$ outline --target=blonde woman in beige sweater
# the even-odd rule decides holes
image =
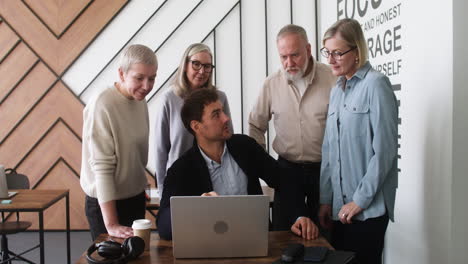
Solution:
[[[83,131],[81,176],[80,181],[82,189],[86,193],[85,208],[93,241],[100,233],[106,233],[115,237],[126,238],[134,235],[131,226],[133,220],[143,218],[145,214],[145,201],[144,190],[147,182],[145,172],[148,156],[149,124],[148,110],[145,96],[152,90],[155,80],[157,68],[157,60],[153,51],[144,45],[132,45],[123,50],[118,71],[119,80],[105,89],[89,102],[83,112]]]

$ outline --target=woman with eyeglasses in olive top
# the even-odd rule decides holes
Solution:
[[[162,194],[165,176],[168,168],[186,151],[192,147],[194,143],[194,137],[186,129],[183,124],[180,116],[180,112],[185,98],[191,91],[198,89],[208,89],[217,90],[219,98],[223,105],[225,113],[230,117],[230,111],[228,101],[224,92],[216,89],[212,82],[214,69],[212,52],[207,45],[200,43],[196,43],[189,46],[185,51],[183,55],[178,69],[176,72],[168,91],[163,94],[156,113],[155,128],[155,143],[156,171],[157,183],[160,197]],[[232,125],[231,120],[229,125],[232,133]]]
[[[339,76],[336,85],[331,91],[329,108],[322,150],[322,157],[320,187],[320,203],[319,218],[322,226],[329,227],[333,224],[332,235],[332,245],[339,250],[355,251],[359,263],[381,263],[385,234],[389,219],[394,220],[394,206],[397,183],[397,162],[398,112],[397,101],[388,78],[382,74],[374,70],[368,61],[368,51],[363,33],[359,22],[353,19],[344,19],[338,21],[324,33],[322,55],[327,58],[334,75]]]

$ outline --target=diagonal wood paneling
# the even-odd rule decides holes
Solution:
[[[7,60],[13,59],[17,51],[5,53],[4,71],[10,80],[0,92],[0,110],[7,115],[0,118],[5,125],[0,131],[0,162],[10,167],[17,167],[18,171],[29,175],[36,188],[69,188],[73,191],[72,200],[72,218],[82,222],[72,224],[73,229],[87,226],[83,211],[83,194],[78,183],[78,177],[81,159],[81,136],[83,103],[66,86],[61,79],[64,73],[109,22],[126,4],[127,0],[76,0],[72,1],[60,0],[48,0],[38,1],[30,0],[4,1],[0,0],[0,18],[4,21],[0,24],[11,30],[18,49],[22,44],[33,54],[34,62],[27,67],[20,69],[14,64],[6,64]],[[204,41],[210,36],[214,51],[221,49],[223,45],[216,46],[216,31],[242,31],[241,0],[207,0],[203,1],[193,0],[194,8],[188,13],[172,18],[170,30],[162,35],[157,31],[157,35],[149,34],[152,41],[147,44],[157,50],[159,55],[167,54],[174,44],[179,44],[178,50],[184,49],[187,41]],[[52,217],[54,221],[46,223],[46,227],[52,229],[63,229],[63,206],[57,208],[47,212],[46,219]],[[187,5],[188,0],[168,1],[158,19],[150,19],[159,31],[162,22],[164,26],[169,19],[164,19],[171,4],[178,7]],[[138,38],[131,38],[127,43],[144,41],[138,33]],[[117,34],[113,37],[126,38],[119,30],[125,30],[118,26]],[[148,171],[147,178],[154,184],[153,178]],[[86,67],[81,67],[80,71],[94,71]],[[240,57],[242,58],[242,37],[240,41]],[[240,78],[241,96],[243,82],[241,73]],[[229,24],[231,27],[221,27],[220,24]],[[129,7],[134,7],[137,1],[133,1]],[[141,28],[147,29],[145,21]],[[206,16],[207,13],[216,14],[212,16]],[[9,43],[1,39],[0,43]],[[172,12],[180,11],[176,8]],[[240,65],[242,73],[242,59]]]
[[[73,131],[81,137],[82,129],[82,111],[84,107],[70,91],[64,87],[62,83],[58,82],[47,94],[18,125],[10,135],[3,142],[0,149],[0,160],[9,167],[15,167],[27,154],[37,141],[42,137],[58,118],[62,118],[72,129]],[[80,148],[73,151],[81,152]],[[68,145],[62,145],[65,149]]]
[[[36,56],[28,48],[24,43],[21,43],[14,48],[9,55],[0,65],[0,102],[4,100],[5,96],[8,94],[18,81],[20,81],[37,60]]]
[[[54,75],[48,70],[44,64],[39,62],[32,70],[8,97],[8,99],[4,103],[0,104],[0,113],[8,113],[0,115],[0,141],[1,143],[9,132],[12,131],[18,120],[21,120],[40,98],[53,83],[56,80]]]
[[[71,223],[71,229],[88,229],[87,222],[84,215],[84,194],[79,186],[79,179],[78,174],[80,166],[80,152],[75,151],[81,148],[81,143],[79,139],[60,119],[51,128],[49,132],[34,148],[23,162],[16,169],[29,176],[30,181],[32,186],[37,189],[61,189],[66,188],[70,189],[70,203]],[[62,200],[59,204],[47,210],[45,219],[46,221],[45,226],[49,229],[64,229],[65,223],[63,216],[63,209],[65,204]],[[38,216],[30,214],[29,218],[34,219]],[[67,160],[73,162],[72,164],[65,162]],[[37,229],[37,223],[32,227]],[[67,147],[63,147],[66,143]]]
[[[67,161],[68,165],[76,172],[80,172],[81,160],[81,152],[76,150],[81,148],[81,141],[69,128],[60,118],[51,127],[48,132],[31,151],[27,157],[17,166],[17,170],[29,176],[29,178],[32,188],[48,177],[48,171],[61,158]],[[79,175],[75,175],[77,181]],[[66,144],[66,148],[62,147]]]
[[[59,40],[48,30],[28,7],[21,1],[0,1],[0,12],[5,22],[9,24],[18,34],[51,68],[56,74],[60,75],[77,57],[96,36],[100,31],[124,5],[128,1],[124,0],[101,0],[97,1],[93,1],[86,10],[64,34]]]
[[[38,17],[43,23],[47,27],[57,36],[62,34],[71,23],[79,16],[81,12],[84,12],[86,8],[92,1],[90,0],[75,0],[71,1],[67,0],[43,0],[39,1],[35,0],[22,0]]]
[[[73,172],[63,160],[58,160],[44,179],[36,188],[39,189],[70,189],[70,224],[72,229],[88,229],[87,221],[84,212],[84,201],[83,194],[79,185],[79,180]],[[64,218],[65,201],[61,200],[45,211],[44,216],[44,227],[49,230],[65,230],[65,216]],[[38,230],[37,213],[21,213],[21,220],[32,221],[34,225],[29,229]]]
[[[19,39],[9,27],[4,23],[3,24],[0,20],[0,63],[1,63],[3,59],[16,44],[18,43]]]
[[[22,161],[16,169],[29,176],[32,187],[39,189],[61,189],[66,188],[70,189],[70,212],[73,217],[71,219],[71,228],[75,230],[89,229],[84,212],[84,194],[79,185],[79,175],[81,156],[81,152],[76,150],[81,148],[81,141],[69,128],[62,120],[57,120],[46,134],[31,151],[25,160]],[[65,205],[62,200],[58,205],[55,205],[46,211],[45,218],[45,227],[50,230],[53,229],[63,229],[65,222],[63,216],[63,209]],[[23,219],[36,220],[37,214],[30,213],[20,217]],[[148,213],[146,218],[156,220]],[[38,228],[36,223],[32,227],[33,230]],[[71,161],[75,163],[69,163],[64,161]],[[66,148],[61,147],[66,144]],[[149,173],[147,177],[152,177]]]
[[[88,229],[87,222],[84,215],[84,194],[79,186],[79,175],[81,152],[75,150],[81,149],[81,141],[69,128],[63,121],[59,119],[54,124],[44,138],[42,138],[29,154],[26,159],[22,161],[16,169],[29,176],[30,181],[32,186],[37,189],[70,189],[70,203],[71,223],[71,229]],[[62,200],[58,205],[54,206],[46,211],[45,224],[46,228],[51,229],[64,229],[65,223],[63,216],[63,210],[65,205]],[[30,214],[31,219],[38,217],[34,214]],[[37,229],[37,223],[32,227]]]
[[[79,176],[81,156],[82,111],[84,106],[80,99],[71,92],[60,79],[63,73],[125,5],[128,0],[84,0],[4,1],[0,0],[0,158],[0,164],[16,168],[18,172],[28,175],[34,188],[45,189],[70,189],[71,229],[89,229],[84,212],[84,194],[79,185]],[[45,228],[50,229],[64,229],[65,221],[63,210],[64,201],[45,212]],[[33,229],[37,229],[37,214],[27,214],[21,218],[34,221]]]

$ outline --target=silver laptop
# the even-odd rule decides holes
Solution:
[[[215,258],[238,257],[266,256],[268,252],[269,201],[269,197],[265,195],[240,195],[236,196],[203,197],[199,196],[177,196],[171,197],[171,206],[173,253],[175,258]]]

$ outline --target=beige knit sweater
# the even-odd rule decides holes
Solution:
[[[148,110],[146,101],[131,100],[123,96],[115,87],[111,86],[99,94],[88,103],[83,112],[83,133],[81,175],[80,183],[83,190],[87,195],[98,199],[100,203],[132,197],[142,192],[146,185],[145,169],[148,158],[149,124]]]

